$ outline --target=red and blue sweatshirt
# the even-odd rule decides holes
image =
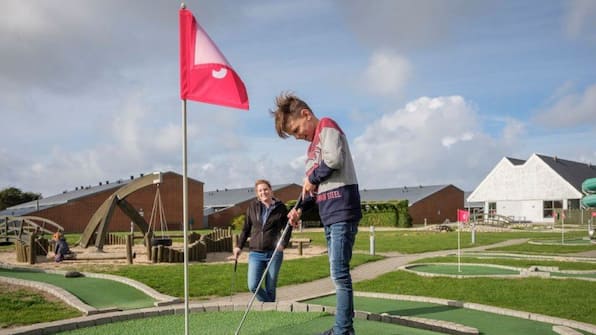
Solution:
[[[357,178],[349,148],[347,138],[336,122],[329,118],[321,118],[319,122],[312,141],[308,149],[306,164],[306,175],[311,183],[317,186],[317,192],[316,201],[318,205],[320,218],[324,225],[330,225],[337,222],[360,220],[362,216],[360,202],[360,197]],[[307,198],[304,203],[303,207],[307,208],[314,202],[314,198]]]

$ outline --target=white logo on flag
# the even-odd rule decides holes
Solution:
[[[212,70],[212,76],[217,79],[222,79],[226,77],[228,71],[227,70],[227,69],[222,67],[220,70]]]

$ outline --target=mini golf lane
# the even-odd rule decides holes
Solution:
[[[251,311],[241,329],[240,334],[247,335],[255,334],[264,335],[303,335],[318,334],[330,328],[334,321],[334,317],[324,313],[302,312]],[[127,335],[143,335],[182,334],[184,330],[184,319],[182,315],[165,316],[126,321],[60,333],[67,335],[95,335],[122,334],[125,329]],[[220,334],[225,335],[234,334],[242,318],[243,311],[235,311],[233,312],[214,312],[192,313],[189,319],[189,326],[191,334]],[[387,323],[356,319],[354,324],[356,333],[360,335],[436,335],[440,333]]]
[[[99,309],[111,307],[124,310],[148,307],[152,307],[155,300],[145,294],[138,289],[122,283],[106,279],[86,277],[67,278],[63,275],[49,273],[25,271],[0,268],[0,276],[41,282],[53,285],[61,288],[73,294],[86,304]]]
[[[471,264],[462,263],[459,267],[457,263],[433,263],[431,264],[418,264],[408,265],[406,268],[411,271],[430,274],[473,276],[496,276],[519,275],[521,270],[513,268],[495,265]]]
[[[361,297],[355,296],[354,301],[355,309],[365,311],[376,313],[386,313],[394,315],[419,317],[423,318],[453,322],[467,326],[477,328],[482,335],[510,335],[514,334],[533,335],[541,335],[558,334],[552,330],[551,324],[524,319],[473,310],[451,306],[420,302],[385,299],[377,298]],[[335,306],[335,295],[309,300],[304,302],[310,304],[318,304],[328,306]]]

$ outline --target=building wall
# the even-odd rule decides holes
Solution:
[[[231,207],[214,213],[208,216],[207,221],[209,227],[225,227],[229,226],[234,218],[245,213],[250,203],[257,198],[252,198],[252,199],[242,202]],[[292,184],[274,191],[274,197],[285,203],[291,200],[296,200],[301,191],[301,186],[294,184]]]
[[[93,214],[109,196],[119,189],[115,188],[74,200],[65,204],[27,214],[33,216],[38,216],[52,220],[62,226],[69,233],[79,233],[84,230]],[[162,182],[159,186],[160,193],[168,230],[182,230],[183,213],[182,190],[182,176],[172,172],[162,173]],[[150,224],[150,220],[157,189],[157,185],[150,185],[131,194],[124,199],[138,210],[143,210],[145,220]],[[189,178],[188,183],[189,205],[189,220],[194,223],[196,229],[203,218],[203,183]],[[130,220],[117,205],[110,222],[108,231],[112,232],[119,231],[130,231]],[[152,229],[158,232],[162,229],[157,215]]]
[[[467,201],[485,201],[485,209],[488,213],[488,202],[496,203],[497,214],[535,222],[553,221],[553,218],[543,218],[543,200],[562,200],[566,209],[567,199],[576,199],[581,198],[581,194],[536,155],[532,155],[524,164],[514,165],[504,157],[472,193]]]
[[[426,219],[428,224],[435,224],[444,222],[447,219],[452,222],[457,221],[457,209],[464,209],[464,192],[458,188],[452,185],[450,185],[433,194],[409,206],[409,213],[412,218],[412,224],[424,224]]]

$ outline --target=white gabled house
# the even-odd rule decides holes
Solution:
[[[467,202],[484,202],[484,212],[511,217],[517,220],[524,220],[534,222],[554,222],[553,210],[560,209],[579,209],[580,201],[582,197],[581,184],[585,179],[596,177],[596,167],[588,163],[581,163],[537,154],[533,154],[527,161],[506,157],[501,160],[467,198]]]

